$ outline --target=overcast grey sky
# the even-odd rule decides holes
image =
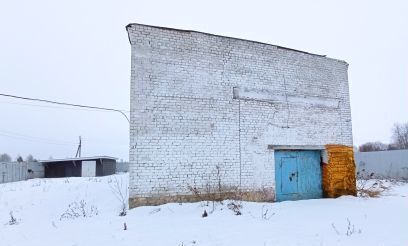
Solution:
[[[355,146],[367,141],[390,141],[392,125],[396,122],[408,122],[408,6],[405,1],[212,1],[106,1],[100,0],[72,1],[0,1],[0,93],[6,93],[76,103],[129,110],[130,64],[130,49],[125,26],[131,22],[194,30],[264,42],[306,51],[344,60],[350,64],[349,73],[354,141]],[[0,153],[7,152],[14,157],[19,154],[25,156],[30,153],[40,159],[71,157],[75,155],[78,136],[84,137],[82,155],[111,155],[128,160],[128,123],[124,117],[117,113],[82,110],[5,98],[0,98]]]

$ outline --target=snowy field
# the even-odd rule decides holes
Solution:
[[[124,174],[98,178],[40,179],[4,184],[0,184],[0,246],[19,246],[26,245],[57,246],[67,245],[74,246],[165,245],[177,246],[198,245],[260,245],[371,245],[408,245],[408,184],[386,183],[390,188],[378,198],[343,197],[336,199],[326,199],[271,203],[258,203],[242,202],[241,215],[236,215],[227,205],[232,201],[226,201],[221,204],[216,204],[213,211],[213,204],[204,202],[185,204],[170,204],[153,207],[142,207],[130,210],[125,217],[118,216],[122,206],[118,193],[119,187],[125,193],[128,176]],[[205,209],[208,213],[208,217],[201,217]],[[123,230],[125,222],[128,230]]]

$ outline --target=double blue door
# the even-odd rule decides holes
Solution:
[[[322,179],[320,163],[320,151],[305,150],[293,151],[289,151],[275,150],[275,170],[276,192],[276,201],[322,198]]]

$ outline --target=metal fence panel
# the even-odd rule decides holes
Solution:
[[[375,178],[380,178],[403,179],[408,180],[408,150],[394,150],[390,151],[364,152],[355,152],[355,159],[357,170],[361,172],[364,170],[368,174],[373,173]]]
[[[0,162],[0,183],[4,183],[13,182],[30,179],[31,178],[40,178],[44,177],[44,169],[41,163],[35,162],[29,162],[31,163],[23,162],[22,163],[16,162]]]

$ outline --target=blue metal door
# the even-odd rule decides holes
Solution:
[[[293,200],[306,199],[321,198],[322,196],[321,178],[320,157],[320,151],[303,150],[289,151],[283,151],[277,150],[275,153],[275,169],[276,191],[276,201]]]
[[[289,156],[291,157],[282,157],[280,163],[279,163],[281,170],[281,174],[279,178],[285,182],[281,182],[282,184],[284,183],[285,185],[282,185],[281,188],[282,193],[287,194],[297,194],[298,192],[298,177],[297,172],[298,174],[297,165],[297,161],[296,157]]]

